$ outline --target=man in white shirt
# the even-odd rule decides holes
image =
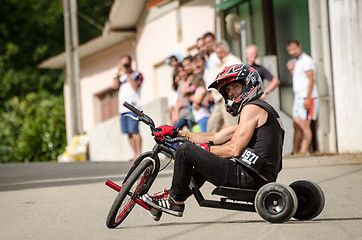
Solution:
[[[225,102],[222,96],[218,91],[212,90],[213,98],[215,103],[214,108],[211,113],[211,115],[208,121],[207,128],[208,132],[214,133],[219,131],[223,127],[233,126],[237,124],[238,118],[230,115],[225,109]],[[217,43],[215,48],[215,52],[217,56],[220,61],[216,73],[220,72],[223,69],[227,66],[238,64],[242,64],[241,59],[231,53],[229,44],[224,40]],[[211,78],[215,79],[216,75]]]
[[[141,73],[132,69],[132,60],[129,55],[125,55],[120,58],[118,66],[118,70],[117,74],[114,78],[113,83],[113,89],[119,89],[119,109],[121,125],[122,132],[125,134],[128,134],[129,141],[132,149],[134,153],[134,161],[141,153],[142,139],[140,135],[138,126],[139,122],[129,117],[124,115],[127,114],[137,117],[135,114],[122,105],[126,101],[140,110],[140,87],[143,81],[143,77]]]
[[[218,72],[218,66],[220,63],[220,61],[216,54],[214,50],[216,42],[216,39],[214,34],[210,32],[208,32],[204,34],[202,38],[203,38],[205,46],[205,57],[206,61],[205,70],[205,74],[204,79],[206,87],[208,87],[214,80]]]
[[[318,97],[317,86],[315,81],[316,77],[316,67],[314,61],[306,53],[302,52],[302,47],[297,40],[292,39],[287,42],[286,48],[290,56],[294,58],[294,63],[292,71],[293,81],[294,102],[293,109],[294,142],[293,143],[293,154],[308,154],[308,150],[312,139],[311,120],[316,120],[318,112]]]

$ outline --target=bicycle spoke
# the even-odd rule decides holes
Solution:
[[[153,162],[147,159],[139,165],[129,177],[124,183],[117,197],[110,210],[106,223],[109,228],[114,228],[120,224],[128,215],[134,207],[137,204],[146,209],[146,210],[150,210],[149,206],[142,201],[139,196],[147,192],[148,188],[148,182],[150,179],[153,167]]]
[[[122,207],[122,211],[118,215],[116,218],[116,220],[117,222],[122,220],[128,213],[130,211],[131,211],[134,205],[134,201],[132,200],[131,199],[123,209]]]

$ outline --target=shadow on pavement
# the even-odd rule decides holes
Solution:
[[[120,230],[141,228],[141,229],[145,228],[162,227],[183,226],[187,225],[191,226],[202,225],[225,224],[233,224],[238,223],[247,224],[254,223],[252,224],[259,223],[263,223],[272,224],[262,220],[235,220],[231,221],[215,221],[193,222],[174,222],[157,224],[143,225],[137,226],[117,227],[116,229]],[[306,221],[302,221],[294,219],[293,219],[282,224],[310,224],[322,222],[345,221],[362,221],[362,217],[348,217],[346,218],[319,218],[311,220]]]

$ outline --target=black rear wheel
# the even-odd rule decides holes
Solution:
[[[294,217],[299,220],[309,220],[314,218],[320,214],[324,207],[325,203],[325,199],[323,191],[317,184],[311,181],[303,180],[298,181],[294,182],[289,186],[293,189],[297,196],[298,202],[298,207]]]
[[[288,221],[295,213],[297,209],[297,199],[296,195],[292,189],[288,186],[283,184],[275,183],[268,183],[258,190],[255,199],[255,207],[259,215],[264,219],[272,223],[282,223]]]
[[[148,192],[147,185],[148,182],[151,177],[154,167],[154,162],[150,159],[144,159],[136,168],[129,177],[122,187],[121,191],[118,193],[117,197],[113,203],[111,207],[106,220],[106,224],[108,228],[114,228],[121,224],[131,211],[136,204],[135,199],[144,194]]]

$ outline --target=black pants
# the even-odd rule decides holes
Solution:
[[[189,184],[192,177],[195,181],[199,188],[207,181],[217,186],[223,186],[256,189],[261,186],[237,163],[228,159],[221,157],[207,151],[192,143],[183,143],[177,149],[175,159],[173,179],[172,180],[172,185],[169,191],[170,195],[177,201],[184,201],[192,194],[189,188]]]

